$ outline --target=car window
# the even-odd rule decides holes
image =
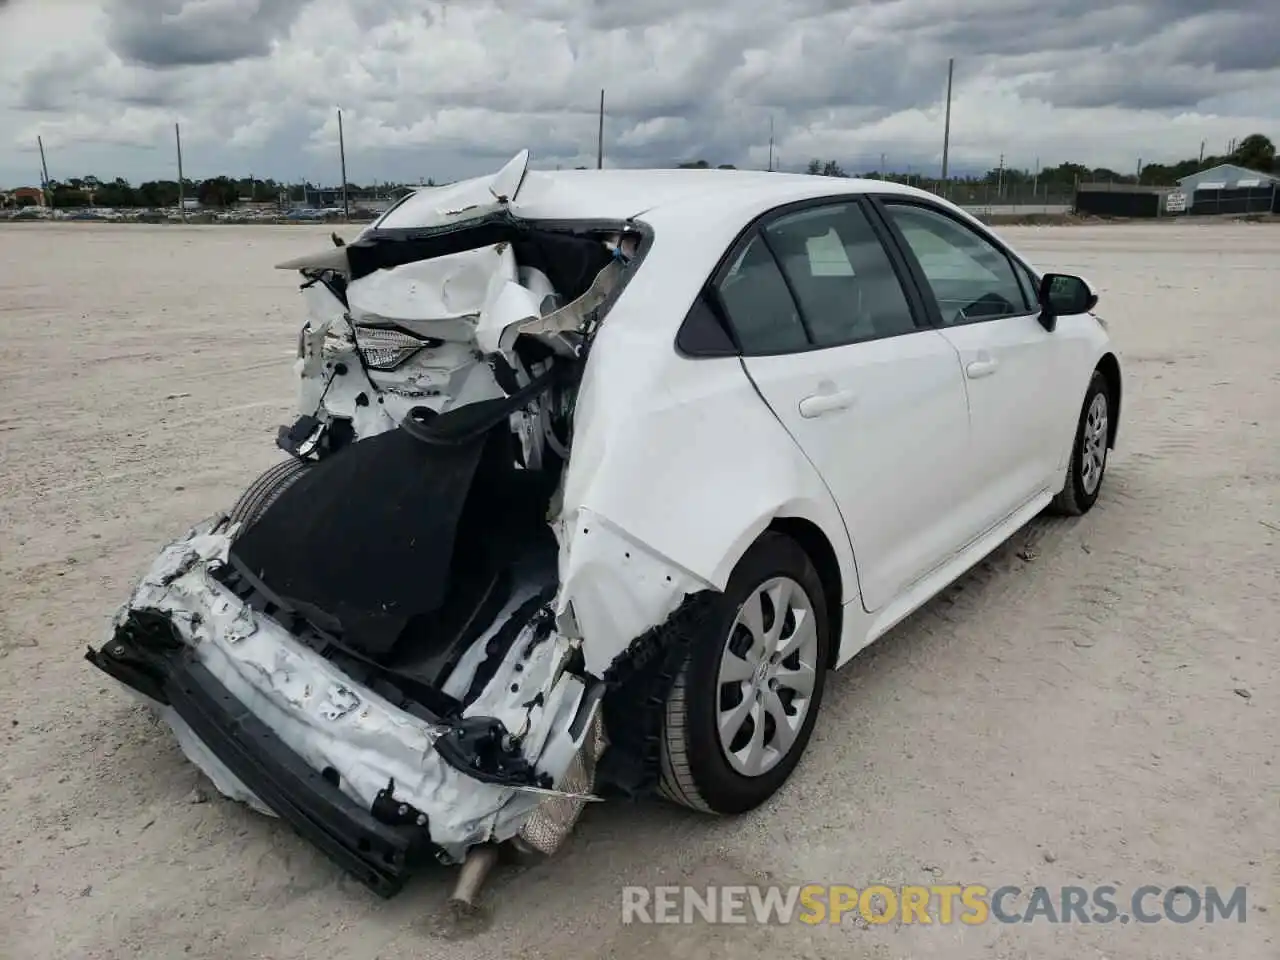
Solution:
[[[917,329],[910,307],[889,256],[860,206],[852,202],[811,208],[782,216],[765,226],[764,235],[779,260],[816,346],[828,347],[913,332]]]
[[[733,263],[717,287],[718,296],[743,352],[748,355],[791,352],[808,347],[809,342],[795,302],[772,254],[757,233]]]
[[[806,250],[812,274],[816,276],[854,276],[854,271],[839,236],[833,228],[829,228],[827,232],[821,236],[811,237],[806,240]]]
[[[1009,258],[997,247],[968,227],[940,213],[922,207],[886,202],[885,209],[900,231],[922,269],[946,326],[1029,313],[1031,308]]]

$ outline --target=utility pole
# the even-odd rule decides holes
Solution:
[[[1003,180],[1004,156],[1001,152],[999,159],[997,185],[997,200],[1003,197]]]
[[[347,176],[345,160],[345,149],[343,127],[342,113],[339,108],[337,112],[339,138],[340,158],[342,181],[342,191],[344,220],[349,220],[349,209]]]
[[[886,155],[883,151],[880,155],[880,167],[879,172],[881,175],[882,179],[887,179],[886,162]]]
[[[1038,180],[1040,169],[1040,161],[1039,157],[1036,157],[1035,162],[1035,168],[1033,178],[1033,199],[1038,195]]]
[[[948,65],[947,90],[944,129],[944,140],[942,158],[942,168],[941,173],[944,184],[948,181],[949,165],[949,140],[951,116],[952,87],[953,79],[954,58],[949,58]]]
[[[177,154],[179,197],[179,206],[182,222],[186,223],[185,188],[180,131],[180,125],[175,122],[175,137]]]
[[[1206,143],[1203,139],[1201,142],[1200,149],[1198,165],[1202,167],[1204,160],[1204,154]]]
[[[1135,183],[1140,185],[1141,179],[1141,174],[1143,167],[1142,160],[1143,159],[1139,158],[1135,175]]]
[[[773,172],[773,166],[774,132],[774,119],[771,115],[770,120],[769,155],[768,156],[768,172]]]
[[[604,104],[605,92],[603,87],[600,92],[600,98],[598,120],[597,159],[597,170],[603,169],[603,135],[604,113]]]
[[[49,178],[45,153],[41,136],[38,136],[38,143],[41,160],[42,182],[42,189],[45,199],[45,203],[48,208],[52,209],[52,198],[49,186]]]

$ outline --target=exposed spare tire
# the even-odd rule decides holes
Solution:
[[[315,465],[313,461],[291,457],[261,474],[243,493],[229,512],[228,521],[241,524],[240,533],[248,529],[283,492]]]

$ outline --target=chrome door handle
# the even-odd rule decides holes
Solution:
[[[996,372],[998,366],[998,362],[995,358],[986,357],[970,362],[966,367],[966,374],[971,379],[977,379],[988,376]]]
[[[847,390],[828,393],[822,393],[803,398],[799,403],[799,411],[801,416],[805,418],[814,418],[829,412],[848,408],[856,402],[856,393]]]

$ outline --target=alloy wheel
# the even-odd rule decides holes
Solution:
[[[784,760],[800,733],[811,704],[817,672],[818,636],[812,602],[801,584],[787,577],[773,577],[758,586],[740,607],[726,639],[718,673],[716,718],[720,744],[730,768],[744,777],[759,777]]]
[[[1106,462],[1108,431],[1108,419],[1107,398],[1104,393],[1098,393],[1094,398],[1087,413],[1081,439],[1080,460],[1082,485],[1086,494],[1092,495],[1100,483]]]

